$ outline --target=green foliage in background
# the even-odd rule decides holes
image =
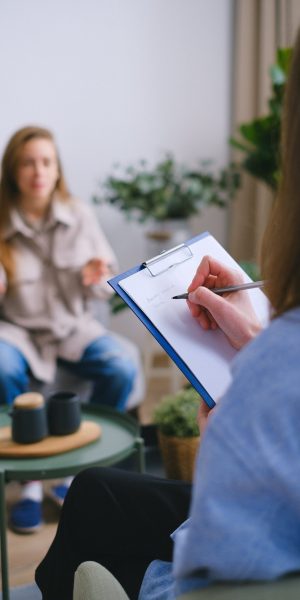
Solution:
[[[242,168],[253,176],[265,182],[273,190],[277,189],[279,178],[280,154],[280,136],[283,100],[285,88],[292,52],[292,48],[281,48],[277,50],[276,64],[270,68],[270,74],[272,85],[272,93],[268,103],[269,111],[267,115],[257,118],[248,123],[241,124],[239,127],[239,136],[230,140],[231,145],[240,150],[244,153],[244,158],[241,164]]]
[[[141,222],[151,219],[158,221],[163,221],[167,219],[184,219],[199,213],[204,206],[211,205],[225,207],[234,196],[236,191],[240,184],[240,176],[238,168],[232,164],[216,174],[211,171],[209,161],[202,162],[200,169],[189,169],[176,163],[172,155],[168,154],[164,159],[152,168],[147,165],[146,161],[142,160],[137,167],[129,166],[125,171],[124,175],[113,174],[108,177],[101,186],[101,192],[92,199],[97,203],[108,203],[121,209],[129,218],[133,218]]]
[[[199,436],[199,430],[197,422],[197,414],[201,399],[199,395],[192,386],[190,386],[172,395],[168,395],[162,398],[161,402],[156,408],[154,412],[154,422],[162,433],[166,435],[180,437],[188,437]]]
[[[257,281],[261,279],[261,277],[258,266],[256,263],[249,261],[240,261],[239,264],[241,267],[248,275],[253,281]]]
[[[114,293],[110,298],[109,300],[110,310],[112,314],[117,314],[122,311],[122,310],[128,306],[124,301],[118,294]]]
[[[103,184],[101,193],[93,198],[96,203],[109,203],[118,207],[130,217],[142,221],[152,218],[161,221],[171,218],[186,218],[197,213],[206,205],[226,206],[234,196],[241,183],[241,171],[245,170],[254,177],[263,181],[275,191],[278,185],[280,158],[280,133],[284,92],[293,48],[280,48],[277,52],[275,65],[270,68],[272,91],[268,104],[269,110],[268,114],[239,126],[239,136],[230,140],[231,145],[238,149],[245,155],[239,166],[232,163],[217,175],[208,170],[209,162],[202,162],[200,170],[189,170],[176,164],[172,155],[168,155],[152,169],[147,168],[146,161],[140,161],[138,168],[128,167],[123,178],[116,175],[109,176]],[[257,265],[249,261],[243,261],[241,266],[253,280],[259,280],[260,276]],[[113,315],[119,313],[126,305],[119,296],[115,295],[109,300]]]

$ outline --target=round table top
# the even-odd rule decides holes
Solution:
[[[24,481],[30,479],[38,479],[57,478],[74,474],[88,467],[99,465],[107,466],[115,464],[133,453],[136,449],[136,442],[140,435],[138,423],[131,417],[107,407],[94,405],[88,405],[82,404],[82,417],[99,424],[101,428],[101,434],[100,438],[87,445],[76,449],[51,456],[36,458],[4,457],[0,458],[0,469],[5,475],[5,481],[15,480]],[[9,426],[11,422],[7,407],[0,407],[0,427]]]

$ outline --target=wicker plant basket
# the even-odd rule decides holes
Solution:
[[[171,479],[177,479],[191,482],[193,478],[195,459],[199,444],[200,437],[175,437],[165,435],[158,431],[158,438],[165,470],[167,477]]]

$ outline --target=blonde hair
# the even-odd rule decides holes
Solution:
[[[55,148],[58,167],[58,179],[56,183],[55,190],[63,201],[68,201],[70,195],[64,177],[61,163],[53,136],[51,132],[44,128],[36,126],[27,126],[17,131],[10,139],[3,154],[1,171],[0,188],[0,261],[6,272],[9,282],[13,279],[15,268],[13,250],[11,243],[5,240],[3,236],[4,231],[8,223],[11,210],[16,205],[19,193],[16,179],[16,175],[20,154],[23,147],[27,142],[33,139],[45,139],[51,141]]]

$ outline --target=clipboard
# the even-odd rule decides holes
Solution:
[[[186,378],[211,408],[215,405],[218,398],[214,397],[209,387],[190,365],[189,362],[178,347],[174,340],[170,341],[170,337],[163,331],[163,327],[158,327],[155,321],[155,316],[149,319],[144,308],[134,299],[134,295],[127,293],[122,286],[133,279],[138,278],[141,271],[145,271],[142,276],[147,279],[147,285],[157,287],[157,281],[163,281],[165,277],[172,278],[176,270],[194,269],[193,274],[197,268],[191,265],[197,261],[197,267],[202,257],[195,256],[194,249],[204,246],[204,251],[206,246],[212,243],[228,261],[230,265],[235,267],[242,271],[246,281],[252,281],[234,260],[209,232],[204,232],[171,249],[164,252],[112,278],[108,282],[115,291],[127,304],[170,357],[182,372]],[[224,387],[228,386],[230,379],[230,363],[237,352],[232,348],[222,332],[202,332],[201,335],[208,336],[204,339],[209,342],[211,335],[223,336],[221,344],[227,344],[229,353],[225,365],[221,364],[221,369],[225,369],[222,376],[225,380]],[[260,315],[262,322],[268,318],[268,305],[266,297],[260,290],[251,290],[251,293],[258,294],[265,298],[265,306],[261,311],[263,315]],[[178,310],[180,305],[180,310],[189,313],[185,301],[176,301],[176,307],[171,303],[172,310]],[[207,364],[214,369],[214,358],[210,356],[210,348],[208,342],[207,357]],[[175,293],[184,291],[184,285]],[[211,254],[210,250],[205,252],[203,254]],[[169,292],[170,299],[174,293]],[[206,348],[203,355],[206,356]],[[188,282],[190,283],[192,276]]]

